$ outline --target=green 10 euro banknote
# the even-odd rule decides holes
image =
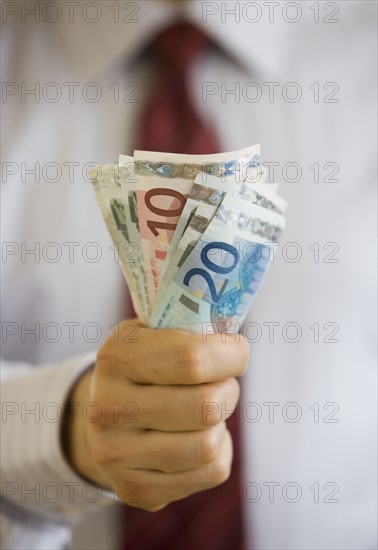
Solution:
[[[137,151],[131,156],[120,155],[118,163],[99,166],[90,173],[97,199],[108,229],[117,249],[121,266],[128,285],[136,313],[143,324],[157,328],[179,328],[194,332],[201,332],[205,324],[215,332],[234,332],[246,318],[254,297],[268,268],[271,249],[285,227],[284,213],[287,203],[277,194],[278,184],[267,182],[267,172],[260,162],[260,145],[255,145],[242,150],[212,155],[192,155]]]

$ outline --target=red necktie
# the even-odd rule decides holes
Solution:
[[[155,39],[145,52],[155,63],[155,80],[152,87],[152,94],[147,105],[140,124],[141,131],[135,149],[193,154],[207,154],[219,152],[219,147],[215,134],[203,124],[192,105],[186,80],[191,65],[211,44],[208,38],[196,28],[187,23],[180,23],[169,27],[160,34]]]
[[[124,548],[130,550],[242,550],[244,538],[241,509],[239,426],[236,413],[227,423],[233,437],[234,445],[234,455],[232,473],[228,481],[217,488],[199,493],[180,501],[172,503],[160,512],[152,513],[130,507],[126,508]],[[201,121],[192,104],[186,80],[190,66],[211,44],[208,38],[197,29],[188,23],[179,23],[163,31],[152,43],[145,52],[155,61],[156,81],[153,87],[153,94],[147,103],[141,124],[141,131],[137,145],[138,149],[197,154],[217,153],[219,149],[215,135]]]

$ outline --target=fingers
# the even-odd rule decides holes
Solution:
[[[220,382],[191,386],[165,386],[132,384],[124,382],[115,386],[106,381],[102,384],[94,400],[98,403],[103,413],[99,422],[92,427],[103,425],[105,429],[127,431],[146,429],[162,431],[175,432],[202,430],[226,420],[233,412],[239,399],[240,391],[238,380],[232,378]],[[111,392],[112,404],[107,413],[104,404]],[[114,407],[117,403],[120,412],[120,416],[116,423],[114,420]],[[126,401],[127,396],[127,406],[123,405]]]
[[[224,421],[233,413],[239,398],[239,385],[236,378],[245,372],[248,358],[248,346],[242,338],[238,341],[235,335],[208,335],[203,341],[202,336],[178,330],[154,330],[142,327],[139,323],[133,321],[121,323],[120,334],[132,331],[133,341],[112,337],[100,348],[90,386],[90,402],[96,403],[96,411],[101,411],[98,420],[86,424],[86,433],[91,463],[95,466],[92,478],[102,485],[112,487],[122,501],[147,510],[157,510],[169,503],[223,482],[229,475],[232,458],[232,442]]]
[[[118,459],[124,463],[126,468],[156,470],[167,473],[182,472],[199,468],[216,460],[222,449],[227,430],[225,423],[221,423],[216,426],[201,431],[176,433],[151,430],[141,432],[127,432],[124,437],[119,439],[119,444],[117,448],[119,454]]]
[[[217,457],[214,461],[199,468],[183,472],[166,473],[150,470],[130,470],[126,473],[118,472],[118,479],[122,479],[123,483],[117,483],[117,492],[121,501],[136,507],[152,511],[160,509],[171,502],[183,499],[190,495],[216,486],[227,480],[230,474],[232,459],[232,442],[230,434],[226,431]],[[133,493],[131,499],[129,487],[133,487]]]
[[[177,432],[184,431],[201,430],[225,421],[233,412],[239,399],[240,390],[238,382],[232,377],[224,381],[196,386],[171,386],[167,387],[153,386],[137,386],[136,400],[139,404],[139,414],[140,422],[138,427],[147,428],[156,430]]]
[[[205,341],[201,335],[178,330],[154,330],[138,326],[138,330],[134,336],[135,342],[125,342],[115,343],[111,337],[105,346],[100,350],[98,361],[106,369],[112,368],[120,378],[124,377],[137,383],[144,384],[173,385],[193,385],[219,381],[227,378],[240,376],[245,371],[248,359],[248,346],[242,337],[238,340],[234,335],[215,334],[206,336]],[[129,326],[137,326],[134,322],[126,322],[122,324],[123,331],[129,332]]]

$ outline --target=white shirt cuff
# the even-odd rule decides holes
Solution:
[[[29,517],[30,521],[46,520],[64,524],[75,524],[80,516],[102,505],[114,503],[116,499],[113,493],[91,484],[79,477],[68,464],[62,452],[61,443],[61,430],[65,405],[71,389],[80,375],[95,362],[95,354],[91,353],[67,361],[58,365],[35,368],[28,374],[8,380],[2,384],[2,436],[1,455],[2,473],[1,478],[2,510],[10,516]]]

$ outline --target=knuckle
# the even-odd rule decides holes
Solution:
[[[222,407],[221,405],[218,391],[208,385],[209,387],[203,386],[196,391],[195,402],[195,408],[201,425],[206,426],[216,426],[221,420],[221,415]]]
[[[220,415],[217,411],[216,413],[208,415],[202,415],[203,421],[202,423],[209,427],[214,427],[218,425],[221,420]]]
[[[185,379],[187,383],[192,384],[200,384],[203,380],[203,367],[205,359],[204,357],[205,351],[203,346],[198,343],[191,340],[183,346],[181,354],[181,365],[184,372]]]
[[[217,438],[217,436],[214,430],[210,428],[210,429],[205,431],[201,434],[200,443],[200,459],[202,464],[207,464],[212,462],[216,459],[218,455],[219,449]]]
[[[212,474],[213,482],[219,485],[225,482],[230,477],[231,471],[231,461],[224,457],[220,455],[213,463]]]
[[[233,402],[233,409],[235,409],[240,396],[240,385],[239,381],[235,378],[231,378],[227,380],[227,390],[226,388],[228,398]]]
[[[242,337],[240,341],[238,344],[238,351],[240,359],[240,374],[244,374],[247,368],[249,360],[249,355],[250,347],[247,341],[243,338]]]

